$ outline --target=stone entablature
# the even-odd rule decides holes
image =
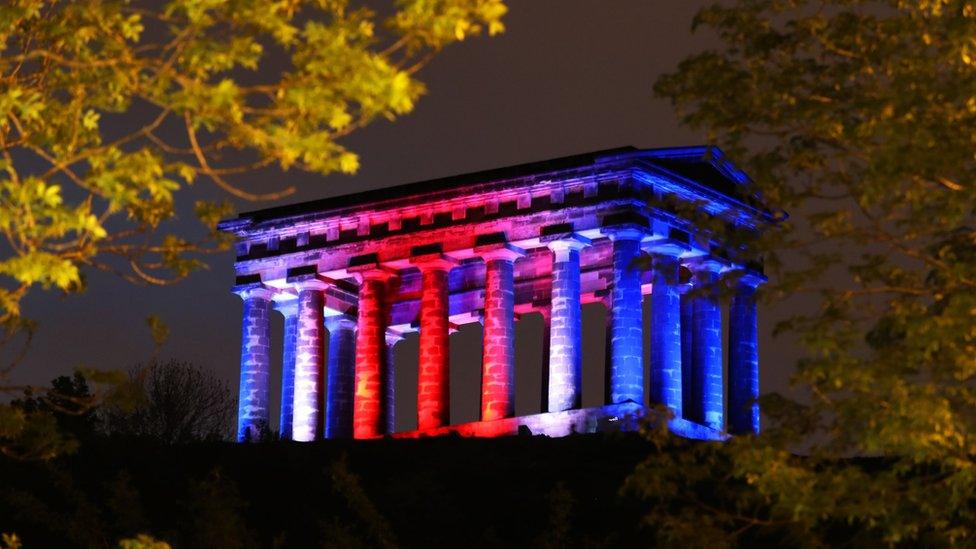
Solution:
[[[246,324],[242,348],[241,435],[268,418],[267,403],[251,402],[262,384],[261,347],[251,335],[266,308],[261,299],[274,301],[294,333],[286,348],[281,429],[300,441],[323,436],[378,436],[391,431],[393,365],[387,345],[411,330],[421,332],[419,430],[433,432],[447,426],[447,350],[451,330],[469,322],[485,322],[483,421],[496,421],[513,416],[513,323],[516,315],[536,310],[546,316],[549,356],[546,410],[554,412],[579,408],[579,305],[596,301],[608,304],[608,405],[632,402],[645,406],[644,376],[649,375],[651,400],[671,407],[679,418],[689,410],[697,422],[719,432],[725,428],[721,350],[720,308],[705,295],[686,312],[681,305],[679,270],[701,272],[742,271],[758,283],[762,273],[726,258],[738,256],[696,229],[691,222],[658,206],[666,196],[694,204],[739,230],[756,231],[772,219],[756,198],[740,192],[749,181],[714,149],[697,148],[642,150],[628,148],[466,175],[245,214],[220,226],[237,236],[236,291],[245,298]],[[318,354],[326,325],[340,317],[355,334],[354,353],[335,327],[337,357]],[[652,365],[643,365],[641,295],[652,295]],[[757,373],[728,385],[750,395],[730,395],[730,401],[751,403],[759,386]],[[731,331],[752,340],[731,345],[752,353],[745,361],[758,368],[754,326]],[[732,318],[755,323],[754,302],[741,300]],[[730,415],[751,425],[729,425],[732,432],[758,429],[758,413]],[[634,268],[634,260],[645,253],[654,257],[655,267],[644,272]],[[682,353],[681,340],[701,343],[694,353]],[[300,317],[297,324],[287,318],[293,309]],[[683,406],[682,397],[696,399],[694,405]],[[730,370],[741,362],[730,354]],[[354,378],[353,399],[346,384]]]

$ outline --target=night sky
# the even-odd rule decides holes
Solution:
[[[691,20],[700,2],[631,0],[606,3],[578,0],[512,0],[503,36],[465,42],[447,49],[419,75],[429,88],[413,113],[393,123],[381,121],[344,141],[362,157],[358,175],[321,177],[295,173],[253,179],[242,185],[252,190],[274,190],[284,179],[298,185],[299,193],[281,203],[291,203],[485,169],[627,145],[657,147],[699,144],[702,137],[679,126],[669,103],[652,97],[652,82],[693,52],[719,46],[712,36],[690,33]],[[39,330],[27,358],[14,374],[13,382],[46,385],[52,377],[80,366],[125,369],[151,358],[155,349],[144,318],[158,313],[173,331],[159,357],[185,359],[217,373],[237,390],[241,302],[230,290],[233,280],[233,255],[226,253],[207,258],[211,268],[171,287],[133,286],[108,274],[89,273],[89,288],[85,294],[60,297],[54,292],[34,291],[24,303],[24,313],[38,322]],[[477,395],[480,364],[480,329],[475,324],[452,336],[452,421],[474,420],[478,409]],[[517,411],[524,414],[538,409],[539,322],[529,321],[518,325]],[[584,405],[593,404],[602,392],[603,332],[599,307],[584,311]],[[767,309],[760,315],[762,390],[783,389],[788,372],[789,343],[770,340],[773,314]],[[416,369],[416,335],[398,345],[398,428],[412,427]],[[181,197],[188,203],[199,197],[222,198],[203,181]],[[198,229],[191,215],[185,216],[180,230],[189,234]],[[237,204],[243,211],[277,204]],[[280,325],[274,327],[275,349],[280,349]]]

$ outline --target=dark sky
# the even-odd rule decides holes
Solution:
[[[690,34],[691,20],[700,2],[631,0],[608,3],[579,0],[512,0],[503,36],[466,42],[448,49],[419,75],[429,89],[413,113],[393,123],[380,122],[351,137],[346,144],[361,155],[362,168],[355,177],[337,175],[324,178],[295,173],[284,175],[299,186],[299,193],[285,202],[296,202],[461,173],[625,145],[651,147],[699,144],[701,137],[679,126],[669,103],[652,97],[652,82],[693,52],[719,46],[708,34]],[[91,272],[87,293],[61,298],[50,292],[35,291],[24,303],[24,313],[39,322],[39,331],[27,359],[14,375],[14,381],[45,385],[53,376],[79,367],[124,368],[151,358],[154,347],[144,320],[150,313],[162,316],[173,332],[159,356],[185,359],[210,369],[237,387],[241,300],[231,293],[233,257],[228,253],[208,258],[211,268],[171,287],[135,287],[109,275]],[[454,412],[457,419],[473,419],[478,403],[468,396],[476,395],[480,329],[468,327],[453,337]],[[532,389],[537,345],[531,335],[540,327],[530,323],[519,328],[519,396],[519,412],[532,411],[538,393]],[[785,386],[784,343],[773,344],[768,336],[772,324],[768,314],[761,318],[763,390]],[[586,317],[587,380],[598,380],[603,356],[599,311],[589,311]],[[398,346],[398,363],[403,363],[401,416],[415,396],[406,393],[416,367],[414,339]],[[584,400],[589,402],[603,391],[591,384],[584,387]],[[251,188],[274,188],[263,181]]]

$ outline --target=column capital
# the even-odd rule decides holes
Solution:
[[[273,308],[284,316],[287,317],[291,317],[297,314],[298,308],[298,301],[297,297],[289,293],[281,292],[273,296]]]
[[[691,246],[682,242],[669,238],[663,238],[658,240],[653,240],[647,243],[645,250],[649,253],[655,255],[661,255],[670,257],[679,258],[691,252]]]
[[[377,280],[382,282],[386,282],[398,276],[398,271],[392,268],[376,263],[370,263],[347,268],[348,273],[354,277],[360,283],[369,280]]]
[[[400,334],[389,332],[388,331],[385,335],[386,344],[389,346],[392,346],[404,339],[404,336]]]
[[[546,237],[540,238],[540,243],[545,244],[548,248],[554,252],[573,250],[577,251],[593,243],[590,239],[576,233],[554,235],[551,237]]]
[[[429,271],[450,271],[458,262],[457,260],[440,252],[417,255],[410,258],[410,263],[419,268],[422,272]]]
[[[649,233],[648,229],[634,224],[628,224],[619,226],[609,227],[601,229],[601,233],[608,237],[612,241],[642,241]]]
[[[731,269],[730,266],[727,262],[708,256],[702,257],[687,261],[683,265],[694,273],[705,272],[716,274],[721,274]]]
[[[239,296],[241,299],[246,300],[252,298],[257,298],[269,300],[277,293],[272,289],[260,283],[253,283],[234,286],[232,292]]]
[[[448,324],[448,331],[449,335],[451,335],[457,333],[460,329],[461,325],[454,322],[449,321]]]
[[[473,323],[479,323],[483,324],[484,318],[484,313],[483,309],[475,309],[467,312],[453,315],[449,317],[450,324],[460,326]]]
[[[525,250],[507,243],[498,243],[476,246],[473,249],[474,253],[482,258],[486,264],[492,261],[502,260],[503,261],[513,261],[525,255]]]
[[[315,275],[302,275],[300,276],[287,278],[288,283],[299,292],[309,290],[316,290],[323,291],[330,285]]]
[[[334,315],[324,317],[324,326],[331,332],[339,328],[355,329],[357,324],[356,319],[347,314],[332,314]]]
[[[751,271],[734,271],[732,276],[736,277],[736,285],[739,287],[746,287],[754,290],[760,285],[765,283],[769,280],[765,275]]]
[[[362,283],[365,280],[378,280],[385,281],[393,277],[398,275],[398,270],[391,266],[385,264],[379,260],[377,253],[371,253],[362,255],[351,257],[345,270],[345,273],[355,278],[358,283]]]
[[[555,261],[566,261],[571,251],[579,252],[582,249],[592,244],[590,239],[575,233],[567,235],[560,235],[547,242],[541,239],[553,253]]]

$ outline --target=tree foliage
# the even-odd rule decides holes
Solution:
[[[825,543],[841,524],[882,541],[971,542],[976,538],[976,461],[976,254],[974,129],[976,120],[976,6],[967,1],[741,0],[700,10],[694,24],[717,33],[724,49],[694,55],[656,83],[655,93],[672,101],[688,125],[703,130],[750,174],[768,202],[790,211],[792,219],[768,235],[761,248],[773,282],[766,297],[811,296],[816,304],[776,328],[796,335],[806,350],[792,379],[802,399],[771,395],[763,401],[768,418],[763,435],[701,452],[716,455],[698,460],[743,487],[738,493],[690,504],[710,518],[667,530],[674,539],[712,534],[714,538],[789,526],[805,544]],[[853,456],[878,458],[873,467]],[[693,458],[672,466],[693,469]],[[670,502],[660,499],[653,508],[660,512]],[[779,367],[767,356],[766,367]]]
[[[168,2],[17,0],[0,5],[0,228],[6,248],[0,259],[0,320],[12,323],[19,318],[21,297],[34,286],[75,292],[84,286],[83,268],[89,267],[116,272],[133,281],[160,283],[179,279],[202,264],[196,254],[220,248],[216,235],[194,242],[165,229],[174,216],[176,192],[205,179],[241,200],[284,198],[296,190],[289,186],[264,194],[244,190],[232,181],[235,175],[262,169],[301,169],[320,174],[357,171],[359,158],[339,142],[344,136],[379,119],[394,119],[411,111],[425,89],[415,73],[443,48],[473,35],[501,33],[505,7],[501,0],[394,0],[386,17],[348,0],[173,0]],[[228,205],[197,200],[194,211],[210,230],[228,210]]]

